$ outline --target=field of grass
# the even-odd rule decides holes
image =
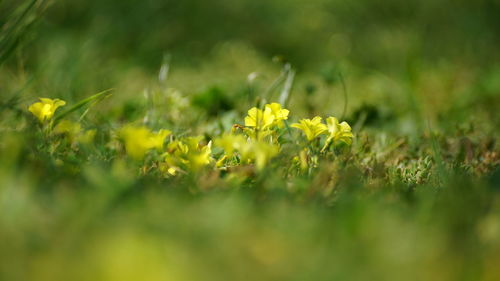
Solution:
[[[0,281],[49,280],[419,280],[500,280],[500,113],[500,3],[495,0],[374,1],[308,0],[184,0],[74,0],[70,1],[0,0]]]

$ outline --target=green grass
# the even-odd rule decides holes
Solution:
[[[192,0],[177,4],[151,0],[140,5],[132,1],[75,1],[70,5],[64,2],[26,1],[0,1],[0,280],[475,280],[499,280],[500,274],[500,150],[498,146],[500,71],[497,48],[500,38],[497,27],[499,6],[493,1],[412,1],[403,4],[393,0],[352,2],[316,0],[305,6],[302,1],[215,1],[212,5]],[[214,165],[224,152],[215,140],[232,129],[234,124],[243,125],[249,108],[278,101],[289,94],[285,107],[291,111],[286,126],[278,130],[279,153],[262,169],[233,157],[221,168]],[[335,116],[353,126],[353,145],[333,148],[326,153],[319,153],[326,136],[309,144],[292,123],[316,116]],[[212,141],[211,162],[196,169],[181,165],[176,177],[164,172],[165,154],[174,155],[168,144],[192,136],[200,136],[202,145]],[[144,159],[133,159],[127,151],[122,128],[131,124],[172,131],[161,151],[150,150]],[[77,135],[57,134],[57,123],[42,125],[27,109],[41,96],[66,100],[52,120],[77,122],[84,132],[96,131],[92,142],[85,142]],[[295,158],[308,149],[307,168],[302,170]],[[455,13],[440,13],[452,7]]]

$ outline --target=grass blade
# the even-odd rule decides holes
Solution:
[[[2,65],[14,52],[24,39],[28,33],[41,18],[48,5],[47,1],[41,0],[32,0],[21,4],[0,28],[0,65]]]
[[[80,101],[67,110],[58,115],[54,118],[54,125],[59,121],[70,114],[80,109],[89,104],[94,103],[100,102],[102,100],[110,96],[111,95],[110,91],[114,90],[112,89],[108,89],[103,91],[84,99]]]

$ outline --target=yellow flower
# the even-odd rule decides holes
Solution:
[[[337,118],[333,117],[329,117],[326,119],[328,130],[330,134],[327,140],[327,144],[331,141],[337,142],[338,141],[343,142],[349,145],[352,143],[353,136],[350,125],[346,122],[345,121],[339,124],[339,122]]]
[[[177,140],[170,143],[167,148],[167,153],[164,154],[165,160],[170,174],[173,175],[170,171],[176,170],[174,171],[182,170],[183,168],[194,171],[198,170],[211,162],[211,141],[206,145],[200,145],[200,143],[202,136],[196,137],[189,137],[182,140]]]
[[[230,158],[231,157],[234,151],[240,149],[246,144],[247,140],[241,135],[227,134],[217,138],[214,141],[214,145],[218,147],[222,147],[224,149],[226,156],[227,154]]]
[[[240,163],[245,164],[254,163],[258,170],[262,170],[272,157],[276,156],[279,151],[279,147],[276,145],[270,144],[264,141],[252,139],[247,139],[241,135],[225,135],[214,140],[214,144],[218,147],[224,148],[225,154],[217,163],[217,167],[222,167],[225,161],[235,153],[239,154]]]
[[[39,98],[41,102],[37,102],[29,106],[28,110],[43,123],[46,120],[50,120],[53,116],[56,110],[60,107],[65,105],[67,103],[64,101],[59,99]]]
[[[279,127],[283,127],[283,120],[288,120],[289,110],[282,108],[280,104],[278,103],[272,103],[270,104],[266,104],[265,106],[266,110],[268,108],[270,109],[272,114],[274,117],[274,123],[276,123]]]
[[[206,145],[200,145],[200,141],[202,137],[192,137],[185,139],[188,145],[189,151],[187,158],[189,161],[189,168],[196,171],[202,167],[209,164],[211,160],[211,141]]]
[[[163,149],[163,145],[165,141],[165,138],[171,134],[171,131],[162,129],[155,133],[151,133],[149,136],[149,141],[152,148],[155,148],[160,151]]]
[[[133,158],[137,160],[141,160],[144,156],[147,151],[154,148],[161,150],[166,137],[172,133],[167,130],[161,130],[156,133],[151,132],[149,128],[141,126],[142,127],[126,126],[120,130],[119,134],[123,139],[125,143],[125,148],[128,154]]]
[[[303,119],[298,122],[300,123],[295,123],[290,126],[292,127],[297,128],[303,131],[308,141],[311,141],[328,130],[325,124],[321,123],[322,118],[318,116],[317,116],[312,119]]]
[[[228,155],[223,155],[218,161],[217,159],[216,166],[218,168],[220,168],[224,166],[224,164],[228,157],[226,156]]]
[[[167,173],[173,176],[175,176],[177,174],[177,170],[174,168],[171,167],[167,169]]]
[[[243,130],[246,135],[251,138],[255,140],[260,140],[258,141],[265,139],[265,138],[273,133],[273,130],[269,129],[261,130],[257,130],[253,128],[244,128]]]
[[[247,143],[247,139],[241,135],[230,134],[226,134],[222,136],[214,139],[214,144],[216,147],[220,147],[224,149],[225,154],[216,162],[216,167],[220,168],[224,166],[226,160],[231,159],[236,151],[240,151]]]
[[[253,141],[245,144],[239,151],[241,158],[241,163],[255,163],[257,170],[262,170],[265,166],[272,158],[278,154],[279,150],[278,146],[261,141]]]
[[[264,142],[256,142],[252,144],[252,149],[254,153],[254,158],[255,164],[258,170],[262,170],[265,166],[272,158],[278,154],[279,150],[278,146],[274,145]]]
[[[254,107],[249,110],[248,111],[248,115],[245,119],[245,126],[250,127],[254,127],[259,130],[263,130],[266,129],[273,124],[274,118],[275,118],[272,112],[270,107],[265,107],[264,111],[255,107]]]

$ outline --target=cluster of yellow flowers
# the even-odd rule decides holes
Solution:
[[[288,120],[289,110],[283,109],[279,103],[265,104],[264,110],[254,107],[248,110],[248,115],[245,119],[245,131],[248,136],[256,139],[261,140],[275,132],[277,128],[283,128],[284,124],[284,120]]]
[[[351,145],[353,137],[352,131],[350,125],[346,122],[339,123],[338,119],[334,117],[328,117],[326,120],[326,126],[322,121],[322,117],[317,116],[312,119],[303,119],[298,122],[300,123],[295,123],[290,126],[302,130],[306,137],[309,142],[314,140],[321,135],[328,134],[328,136],[322,149],[324,152],[330,145],[334,145],[340,143],[344,143],[348,145]]]
[[[171,131],[163,129],[154,132],[146,126],[127,125],[118,130],[116,135],[122,143],[127,154],[136,161],[143,161],[148,153],[157,151],[153,158],[159,171],[168,176],[174,176],[180,173],[196,172],[204,167],[212,164],[219,169],[227,169],[234,166],[247,165],[254,165],[256,170],[263,170],[271,159],[277,156],[281,150],[282,140],[287,133],[290,139],[292,135],[289,127],[296,128],[302,131],[308,142],[308,146],[302,150],[294,159],[299,159],[301,170],[305,169],[310,161],[316,161],[317,155],[326,152],[330,147],[342,144],[351,145],[353,137],[350,126],[345,122],[340,123],[336,117],[326,117],[326,124],[322,122],[322,118],[318,116],[311,119],[303,119],[288,126],[287,122],[290,111],[284,108],[278,103],[270,103],[261,108],[254,107],[249,110],[244,120],[244,125],[235,124],[232,131],[221,136],[213,139],[213,145],[224,151],[219,154],[212,154],[212,141],[204,142],[203,136],[176,138]],[[91,142],[95,134],[95,130],[82,131],[80,124],[62,119],[54,128],[55,133],[66,135],[73,142],[86,143]],[[64,100],[41,98],[39,102],[35,103],[29,107],[29,111],[43,124],[50,122],[58,108],[65,105]],[[323,135],[327,135],[324,140],[319,139]],[[317,147],[314,151],[309,147]]]
[[[263,169],[270,159],[277,155],[279,151],[279,146],[275,144],[252,138],[246,138],[242,135],[227,134],[215,139],[215,145],[224,149],[224,154],[217,162],[217,167],[227,167],[232,165],[247,164],[255,163],[257,169],[259,170]]]
[[[163,154],[164,161],[160,165],[160,169],[164,172],[166,172],[171,175],[175,175],[179,172],[191,171],[196,172],[213,161],[211,154],[212,153],[211,146],[211,142],[205,145],[202,144],[202,136],[190,137],[170,142],[167,147],[167,152]]]
[[[148,128],[144,126],[133,126],[129,125],[124,127],[119,131],[119,135],[125,142],[125,148],[128,154],[133,158],[137,160],[142,160],[148,150],[156,149],[160,152],[162,151],[166,137],[170,135],[172,131],[166,130],[160,130],[157,132],[153,132]]]

